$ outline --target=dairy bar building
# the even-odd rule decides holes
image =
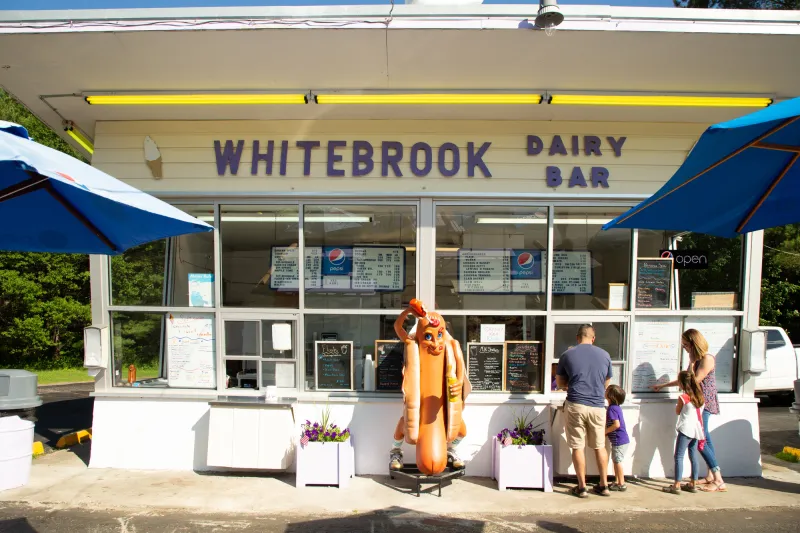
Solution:
[[[711,417],[710,432],[725,476],[761,475],[758,410],[742,340],[758,326],[763,236],[758,232],[730,239],[686,232],[602,229],[604,224],[657,191],[679,167],[706,127],[800,94],[800,79],[788,68],[800,53],[798,13],[561,5],[565,20],[551,36],[533,24],[539,5],[264,7],[3,12],[0,16],[0,85],[79,150],[92,165],[213,225],[215,231],[146,244],[117,256],[91,256],[92,372],[95,380],[91,468],[210,470],[292,470],[302,421],[318,419],[327,404],[333,420],[353,433],[356,475],[386,474],[394,427],[402,412],[402,353],[392,325],[414,297],[441,314],[465,355],[473,388],[463,412],[469,435],[457,447],[470,477],[491,475],[491,438],[524,412],[546,431],[558,476],[573,474],[562,414],[566,394],[554,385],[554,369],[582,323],[594,325],[597,344],[612,357],[613,381],[628,392],[622,407],[632,441],[624,468],[633,475],[655,477],[672,475],[676,390],[653,392],[651,386],[672,380],[689,363],[679,338],[688,327],[703,332],[715,357],[721,414]],[[413,462],[414,448],[405,447],[406,460]]]

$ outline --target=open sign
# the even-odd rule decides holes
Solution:
[[[710,261],[710,255],[707,251],[695,250],[690,250],[660,250],[660,257],[665,258],[673,258],[674,269],[707,269]]]

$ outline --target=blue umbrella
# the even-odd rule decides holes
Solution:
[[[605,225],[603,229],[620,228],[637,228],[659,230],[689,231],[727,237],[771,227],[800,222],[800,148],[800,98],[795,98],[731,121],[712,126],[705,131],[683,164],[666,184],[650,198]]]
[[[0,250],[83,253],[116,255],[136,245],[172,236],[213,230],[211,226],[166,203],[159,200],[65,154],[31,141],[25,128],[16,124],[0,121]]]

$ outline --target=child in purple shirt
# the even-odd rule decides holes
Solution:
[[[622,492],[627,490],[624,478],[624,471],[622,463],[624,459],[630,440],[627,432],[622,410],[620,406],[625,401],[626,393],[622,388],[616,385],[610,385],[606,390],[606,398],[609,404],[606,415],[606,433],[612,446],[612,451],[611,456],[614,466],[614,470],[616,477],[615,483],[609,486],[609,490]]]

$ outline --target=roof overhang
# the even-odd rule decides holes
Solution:
[[[299,7],[0,12],[0,84],[58,132],[64,120],[70,120],[91,137],[97,120],[375,119],[481,119],[685,122],[709,124],[747,113],[742,108],[682,108],[530,105],[431,105],[411,106],[383,105],[141,106],[90,106],[84,100],[85,94],[116,92],[215,92],[269,91],[303,93],[358,92],[501,92],[763,96],[781,99],[800,95],[800,79],[795,69],[800,52],[800,12],[664,9],[597,6],[562,6],[566,19],[552,38],[532,26],[538,4],[509,6],[487,5],[440,7],[408,5],[388,6],[311,6]]]

